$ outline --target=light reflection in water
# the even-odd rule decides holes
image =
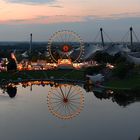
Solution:
[[[50,112],[53,115],[58,118],[68,120],[66,119],[71,119],[79,115],[82,110],[84,106],[84,95],[81,87],[77,85],[67,84],[60,84],[52,82],[46,81],[29,81],[31,82],[15,83],[10,83],[7,85],[3,85],[2,84],[1,89],[3,89],[3,93],[7,92],[6,93],[10,96],[8,97],[13,98],[16,96],[17,92],[17,88],[16,86],[20,84],[23,86],[21,87],[27,88],[25,87],[30,87],[31,92],[32,90],[32,86],[35,85],[39,85],[43,86],[50,85],[50,89],[47,95],[47,100],[48,108]]]
[[[40,85],[43,87],[47,85],[51,86],[50,87],[50,89],[47,95],[47,102],[49,111],[55,116],[61,119],[71,119],[79,114],[81,114],[80,113],[84,106],[84,100],[83,87],[86,91],[86,93],[89,92],[93,92],[94,96],[98,99],[102,100],[103,99],[107,100],[107,99],[118,104],[120,106],[126,107],[131,104],[136,102],[140,102],[140,96],[139,91],[113,91],[109,89],[97,89],[92,85],[88,84],[79,86],[77,85],[68,84],[56,83],[52,81],[26,81],[28,82],[18,83],[10,83],[6,85],[1,85],[0,87],[3,93],[7,93],[8,94],[10,98],[14,98],[16,96],[17,92],[17,85],[22,85],[22,87],[27,88],[25,87],[30,87],[31,92],[32,90],[32,86],[35,85]]]
[[[60,85],[65,92],[65,88],[64,85],[66,85],[67,91],[71,88],[71,84],[61,84],[50,82],[40,82],[37,81],[33,82],[29,82],[18,85],[19,84],[10,84],[2,86],[5,91],[4,98],[1,96],[1,106],[0,110],[1,114],[0,124],[2,139],[9,139],[13,140],[18,139],[24,140],[25,139],[55,139],[53,140],[62,139],[67,136],[68,140],[75,138],[83,140],[88,138],[91,139],[107,139],[111,140],[112,139],[116,140],[121,139],[128,139],[126,140],[136,139],[138,140],[139,134],[139,119],[140,115],[139,110],[139,104],[132,104],[140,101],[140,95],[135,92],[112,92],[111,90],[98,92],[98,90],[94,91],[96,87],[87,87],[89,92],[85,92],[83,91],[85,98],[84,108],[79,116],[76,115],[76,117],[69,121],[64,121],[51,116],[53,115],[48,111],[46,100],[49,90],[52,94],[52,89],[60,91]],[[17,93],[19,96],[14,100],[8,99],[7,88],[12,89],[11,87],[9,88],[8,86],[13,86],[13,88],[17,88]],[[82,87],[72,85],[72,89],[79,88],[82,90]],[[127,108],[118,107],[117,105],[127,107],[125,106],[132,105]],[[29,92],[29,87],[33,88],[32,92]],[[64,123],[67,126],[64,128],[58,126],[63,126]],[[38,85],[43,86],[38,88]],[[27,93],[33,93],[34,94],[25,94]],[[2,125],[3,126],[7,129],[3,129]],[[24,89],[24,87],[28,87],[28,88]],[[1,91],[1,95],[4,94]],[[5,102],[5,96],[7,96]],[[66,98],[64,102],[67,102]],[[15,89],[11,91],[16,91]],[[7,135],[4,133],[7,132]],[[84,88],[87,86],[83,86]]]

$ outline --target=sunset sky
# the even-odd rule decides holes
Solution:
[[[139,37],[140,33],[140,0],[0,0],[0,41],[24,41],[28,40],[28,34],[32,32],[34,36],[34,41],[47,41],[49,37],[54,32],[63,29],[73,30],[80,34],[84,40],[89,41],[93,41],[101,25],[107,33],[108,32],[114,41],[119,41],[128,30],[130,26],[133,26]]]

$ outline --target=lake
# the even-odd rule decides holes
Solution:
[[[50,85],[42,86],[36,85],[24,87],[21,85],[17,85],[17,95],[13,98],[9,98],[8,94],[2,90],[0,90],[0,140],[47,140],[45,139],[53,140],[65,140],[63,139],[70,140],[138,140],[140,136],[140,120],[139,122],[140,114],[140,103],[138,99],[129,100],[123,104],[123,100],[119,100],[113,97],[99,98],[103,95],[97,95],[101,93],[86,92],[82,87],[76,86],[67,85],[62,87],[62,93],[69,92],[72,88],[71,97],[71,103],[71,108],[67,99],[64,99],[62,104],[61,109],[54,109],[60,105],[54,103],[59,102],[59,94],[61,90],[58,84],[53,89]],[[77,93],[79,95],[73,95]],[[66,107],[64,104],[68,104]],[[75,107],[75,109],[71,109]]]

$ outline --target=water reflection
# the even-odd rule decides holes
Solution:
[[[133,91],[126,91],[124,90],[114,91],[107,89],[103,89],[92,87],[94,86],[90,84],[80,85],[81,86],[70,84],[58,83],[51,81],[26,81],[28,82],[16,83],[10,83],[6,85],[1,85],[0,88],[2,89],[3,93],[7,93],[7,94],[10,98],[14,98],[17,94],[17,87],[20,83],[24,88],[29,87],[32,92],[33,85],[36,85],[44,87],[47,85],[51,88],[50,89],[47,95],[47,102],[49,111],[55,116],[61,119],[71,119],[79,114],[83,108],[84,104],[84,96],[82,88],[83,89],[85,89],[86,93],[89,92],[93,92],[96,98],[101,100],[104,99],[106,100],[109,99],[113,102],[117,103],[120,107],[121,106],[125,107],[133,103],[138,102],[140,101],[140,96],[139,92]]]
[[[7,90],[7,94],[8,94],[10,98],[14,98],[16,96],[17,92],[17,87],[10,85],[12,86],[8,86],[6,92]]]
[[[78,86],[71,85],[65,84],[61,84],[63,85],[59,85],[56,87],[52,87],[52,88],[48,94],[47,99],[48,107],[50,112],[55,116],[61,119],[71,119],[80,113],[83,108],[84,104],[84,96],[82,91],[80,87]]]
[[[9,139],[13,140],[18,139],[52,139],[56,140],[59,139],[63,139],[63,137],[68,137],[69,140],[74,138],[83,140],[87,138],[92,139],[93,137],[96,139],[106,139],[110,140],[125,139],[129,140],[132,139],[138,139],[139,135],[139,130],[140,126],[139,121],[140,116],[139,109],[139,104],[134,104],[126,109],[118,106],[126,106],[139,100],[139,95],[134,92],[123,91],[123,92],[107,90],[95,89],[91,84],[88,89],[89,93],[84,91],[82,87],[89,87],[82,85],[78,86],[70,84],[65,84],[43,81],[37,82],[39,81],[29,82],[30,81],[24,83],[10,84],[1,86],[2,88],[0,98],[0,106],[1,117],[0,121],[1,127],[1,139],[7,140]],[[7,86],[13,86],[12,92],[8,93],[15,93],[15,87],[17,87],[17,91],[18,97],[15,96],[15,100],[9,98],[9,94],[7,93],[8,89],[12,89]],[[72,94],[69,93],[70,98],[66,98],[70,89]],[[76,107],[72,106],[75,102],[72,101],[76,101]],[[60,119],[73,119],[64,121]],[[32,87],[32,91],[29,93],[30,87]],[[63,92],[66,94],[63,98]],[[53,102],[57,102],[58,100],[59,104]],[[70,106],[74,107],[72,110]],[[60,106],[61,109],[57,111]],[[78,91],[79,88],[79,93],[74,91]],[[48,133],[46,136],[46,132]],[[115,104],[118,103],[118,105]]]
[[[7,93],[8,94],[10,98],[14,98],[16,96],[17,92],[17,85],[21,84],[23,88],[30,87],[31,92],[32,90],[32,86],[35,85],[41,86],[46,87],[44,86],[49,85],[50,87],[50,89],[47,95],[47,100],[48,108],[51,114],[58,118],[68,120],[66,119],[71,119],[79,115],[82,110],[84,106],[84,95],[81,87],[77,85],[67,84],[61,84],[53,82],[47,81],[27,81],[29,82],[17,83],[10,83],[7,85],[1,85],[1,89],[3,90],[3,93]]]
[[[6,92],[8,94],[10,98],[14,98],[16,96],[17,92],[17,87],[13,84],[9,84],[7,85],[3,85],[0,87],[2,90],[4,95]]]
[[[125,107],[131,104],[136,102],[140,102],[140,94],[138,92],[123,90],[118,90],[114,91],[110,90],[105,90],[101,92],[97,91],[95,91],[93,92],[96,98],[101,99],[99,100],[106,99],[110,99],[113,101],[111,102],[115,102],[120,106],[121,106]]]

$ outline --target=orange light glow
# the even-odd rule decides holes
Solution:
[[[112,65],[108,63],[107,63],[106,67],[108,67],[110,69],[114,69],[114,65]]]
[[[14,53],[11,53],[11,58],[15,60],[17,63],[17,61],[16,57]]]
[[[79,63],[74,63],[73,66],[75,69],[81,69],[81,64]]]
[[[69,59],[59,59],[58,61],[58,65],[72,65],[72,61]]]
[[[18,69],[20,72],[23,68],[23,65],[22,64],[18,64]]]
[[[70,51],[69,50],[69,46],[65,45],[63,47],[63,51],[66,52]]]
[[[30,70],[32,70],[32,66],[30,65],[28,65],[27,69]]]

